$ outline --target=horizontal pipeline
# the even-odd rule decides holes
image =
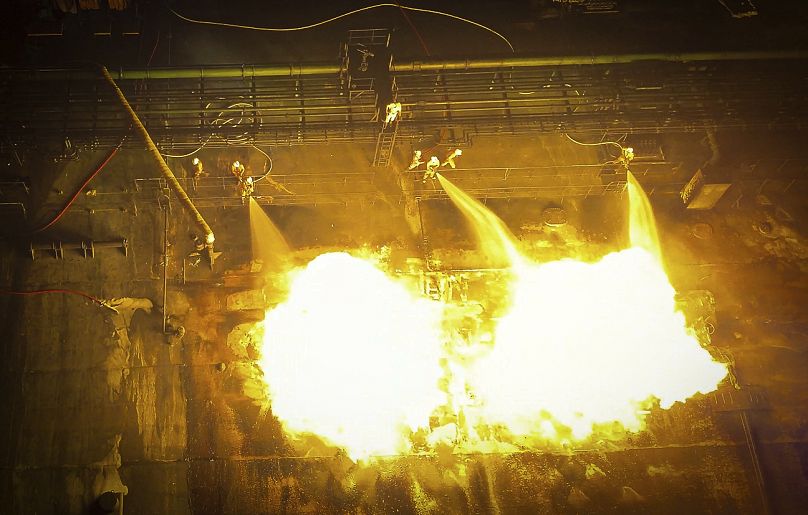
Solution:
[[[621,54],[544,57],[510,57],[498,59],[490,59],[427,61],[418,61],[394,63],[392,69],[393,73],[428,71],[461,71],[483,69],[516,68],[538,68],[542,67],[626,64],[644,62],[676,62],[681,63],[715,61],[753,61],[776,60],[808,60],[808,51],[760,51],[726,52],[670,53]]]
[[[527,68],[621,64],[657,61],[661,62],[750,61],[781,60],[808,60],[808,51],[796,50],[776,51],[703,52],[691,53],[655,53],[633,54],[591,55],[548,57],[506,57],[502,58],[414,61],[393,62],[392,73],[431,71],[456,71],[510,68]],[[133,69],[110,69],[110,74],[115,80],[212,79],[240,78],[246,80],[264,77],[298,78],[303,76],[336,75],[343,69],[339,64],[325,63],[297,63],[299,64],[265,65],[210,66]],[[0,78],[12,77],[19,79],[40,80],[73,78],[96,79],[97,75],[94,70],[72,69],[0,69]]]

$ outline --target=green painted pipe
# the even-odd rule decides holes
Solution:
[[[734,61],[786,60],[808,59],[808,51],[751,51],[749,52],[709,52],[674,54],[668,53],[634,54],[546,57],[509,57],[498,59],[490,59],[427,61],[417,61],[394,63],[392,69],[393,73],[423,71],[491,69],[502,68],[518,68],[623,64],[654,61],[671,62]]]
[[[601,65],[659,61],[666,62],[743,61],[784,60],[808,60],[808,51],[798,50],[758,51],[630,54],[587,55],[552,57],[538,57],[534,56],[473,59],[416,61],[393,62],[392,73],[428,71],[456,71],[482,69]],[[291,78],[320,75],[338,75],[341,70],[341,65],[326,63],[297,63],[299,64],[267,65],[216,66],[183,67],[111,70],[110,75],[117,80],[140,80],[241,78],[247,80],[264,77],[284,77]],[[83,70],[55,69],[23,70],[16,69],[0,69],[0,76],[14,76],[21,79],[41,80],[54,79],[63,80],[67,77],[82,78],[95,78],[94,73]]]
[[[264,77],[294,77],[314,75],[331,75],[340,73],[341,66],[332,64],[313,64],[263,65],[254,65],[211,67],[183,68],[160,68],[127,70],[121,69],[116,72],[118,80],[165,79],[196,79],[219,78],[239,78],[248,79]]]
[[[122,68],[109,70],[109,74],[113,79],[123,81],[135,80],[194,79],[241,78],[247,80],[264,77],[281,77],[294,78],[302,76],[323,75],[337,75],[341,69],[340,65],[328,63],[299,63],[297,64],[270,65],[208,66],[135,69],[126,69]],[[25,80],[62,80],[66,78],[85,79],[92,79],[97,78],[97,74],[85,69],[66,69],[62,68],[48,69],[0,69],[0,77],[5,76]]]

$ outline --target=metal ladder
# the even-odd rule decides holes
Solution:
[[[375,152],[373,162],[373,166],[380,167],[384,167],[389,166],[397,134],[398,120],[396,120],[387,127],[382,129],[378,134]]]
[[[396,140],[398,125],[401,117],[403,113],[400,113],[398,117],[390,124],[386,126],[382,124],[380,131],[377,137],[377,142],[372,166],[383,167],[389,166]],[[380,123],[385,115],[385,105],[382,104],[377,95],[377,105],[379,121]],[[390,85],[391,89],[390,94],[390,100],[395,99],[397,95],[397,85],[394,77]]]

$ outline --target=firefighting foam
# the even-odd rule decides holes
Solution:
[[[408,433],[428,425],[430,414],[445,401],[445,395],[438,387],[442,343],[441,332],[442,305],[412,293],[407,286],[388,277],[371,262],[343,253],[321,254],[292,277],[287,300],[266,314],[262,364],[273,414],[281,420],[286,430],[294,434],[312,433],[337,446],[343,447],[352,459],[362,459],[374,455],[390,455],[409,451]]]
[[[292,436],[310,433],[344,449],[353,459],[430,450],[448,445],[462,452],[554,447],[581,443],[593,438],[618,438],[628,431],[642,430],[648,410],[656,404],[665,409],[696,394],[714,390],[727,373],[726,365],[714,361],[677,309],[673,289],[664,271],[650,203],[632,176],[629,181],[631,247],[590,262],[571,259],[537,264],[519,252],[516,241],[499,217],[438,174],[438,180],[478,234],[480,249],[488,261],[508,268],[499,278],[507,282],[501,311],[483,335],[464,332],[443,305],[415,291],[371,260],[340,253],[322,254],[291,276],[288,299],[267,313],[262,362],[272,410]]]

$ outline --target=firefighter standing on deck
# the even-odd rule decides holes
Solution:
[[[246,203],[247,199],[254,193],[254,181],[252,177],[246,175],[246,169],[244,165],[238,161],[234,161],[231,166],[231,172],[236,178],[238,182],[237,189],[239,195],[242,199],[242,203]]]
[[[409,167],[408,166],[408,170],[413,170],[422,164],[423,164],[423,161],[421,161],[422,152],[419,150],[415,150],[413,154],[413,157]]]
[[[447,156],[441,166],[448,166],[453,169],[456,167],[454,159],[462,155],[462,149],[455,149]]]
[[[422,182],[426,182],[427,179],[434,179],[437,171],[440,165],[440,162],[436,156],[431,156],[429,161],[427,163],[426,170],[423,177]]]

